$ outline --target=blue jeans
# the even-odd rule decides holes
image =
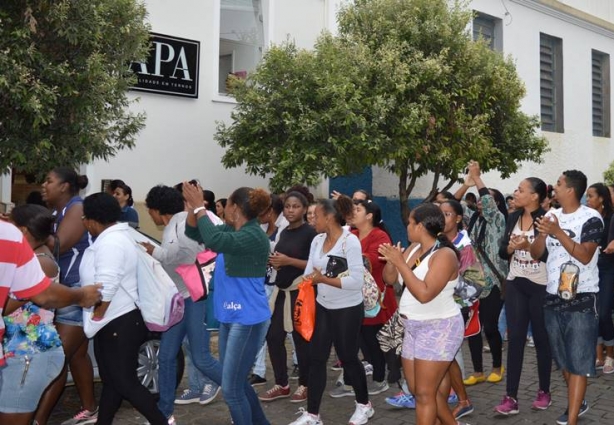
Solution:
[[[158,356],[159,364],[158,374],[159,378],[160,396],[158,407],[166,417],[173,415],[176,383],[176,357],[186,334],[189,342],[192,361],[196,368],[216,383],[220,385],[222,378],[222,368],[220,363],[211,355],[209,347],[210,335],[206,328],[205,318],[206,312],[205,301],[193,302],[189,297],[185,301],[185,311],[183,320],[162,334],[160,348]]]
[[[209,384],[217,386],[211,379],[202,373],[199,369],[195,367],[191,358],[192,357],[190,349],[189,341],[185,338],[183,343],[184,351],[186,355],[186,366],[188,377],[188,382],[190,391],[194,393],[200,394],[203,392],[205,385]]]
[[[270,425],[265,415],[255,392],[247,380],[247,376],[253,364],[257,354],[264,342],[271,320],[267,320],[258,324],[252,325],[243,325],[235,323],[220,323],[219,338],[219,347],[220,357],[223,367],[221,387],[224,398],[229,408],[234,425]]]

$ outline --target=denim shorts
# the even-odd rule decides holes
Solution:
[[[597,374],[595,368],[596,352],[595,348],[597,343],[599,318],[596,309],[592,311],[559,311],[544,307],[544,318],[553,358],[559,368],[572,374],[582,376],[593,377]]]
[[[34,412],[44,391],[59,374],[64,366],[65,357],[62,347],[57,347],[47,351],[31,355],[31,361],[24,380],[24,373],[26,369],[24,356],[19,356],[6,359],[7,365],[0,372],[2,376],[0,383],[0,412],[7,413],[23,413]]]
[[[452,317],[443,319],[423,320],[416,320],[404,319],[405,329],[402,348],[402,357],[410,360],[417,359],[431,361],[452,361],[461,346],[464,336],[464,322],[460,312]]]
[[[60,309],[56,309],[55,314],[55,322],[57,323],[75,326],[83,326],[83,309],[78,306],[69,306]]]
[[[72,305],[63,308],[55,309],[55,322],[57,323],[75,326],[83,326],[83,309],[76,305]],[[81,287],[80,281],[76,281],[68,282],[62,282],[61,284],[69,288],[77,288]]]

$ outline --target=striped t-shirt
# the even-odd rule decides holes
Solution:
[[[9,293],[20,299],[28,299],[44,291],[51,283],[50,279],[46,277],[33,251],[20,230],[11,224],[0,220],[0,317]],[[4,321],[0,319],[0,367],[5,364],[1,342],[5,331],[4,326]]]

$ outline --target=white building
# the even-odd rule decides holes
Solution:
[[[220,162],[223,151],[213,139],[217,121],[229,122],[234,100],[225,94],[225,79],[229,72],[244,75],[253,69],[269,44],[293,39],[299,47],[310,48],[323,29],[336,30],[335,13],[342,0],[146,0],[152,32],[200,42],[198,70],[191,70],[190,79],[198,78],[198,97],[176,97],[156,93],[136,92],[130,95],[141,99],[134,109],[147,112],[146,128],[140,134],[135,149],[121,152],[109,162],[98,161],[83,168],[90,180],[88,193],[100,190],[102,180],[120,178],[132,187],[137,204],[143,200],[149,188],[158,183],[171,185],[185,179],[196,178],[219,197],[226,197],[234,188],[244,185],[267,186],[266,180],[246,175],[242,169],[225,170]],[[610,70],[610,55],[614,54],[614,2],[606,0],[473,0],[471,6],[479,14],[474,22],[474,31],[492,35],[492,47],[515,58],[519,75],[526,82],[527,94],[522,107],[527,114],[542,115],[544,134],[550,142],[551,152],[545,156],[543,164],[523,164],[519,174],[503,182],[494,172],[485,177],[486,183],[509,194],[523,176],[536,175],[552,184],[564,169],[582,169],[592,182],[600,181],[604,170],[614,157],[614,149],[611,145]],[[351,190],[357,187],[365,187],[379,197],[390,199],[397,196],[397,178],[375,168],[366,178],[333,182],[330,186]],[[10,201],[10,179],[0,177],[0,201]],[[417,186],[412,196],[424,196],[431,185],[427,178]],[[328,182],[324,182],[317,194],[324,197],[328,192]],[[170,53],[160,49],[161,59],[170,61]],[[181,75],[182,63],[177,63],[173,69]],[[179,51],[172,59],[179,60]]]
[[[527,95],[521,106],[525,113],[542,117],[542,133],[549,140],[551,151],[545,155],[543,164],[524,163],[518,173],[505,181],[500,179],[497,173],[489,173],[484,177],[487,185],[498,188],[504,193],[511,193],[523,177],[538,176],[553,185],[563,170],[580,169],[588,176],[589,184],[603,180],[602,174],[614,157],[611,128],[610,87],[611,81],[610,56],[614,54],[614,2],[606,0],[500,0],[472,0],[471,7],[479,13],[474,22],[474,31],[493,35],[493,48],[513,57],[520,77],[526,83]],[[378,195],[396,196],[397,179],[374,169],[373,192]],[[425,178],[412,195],[425,196],[430,188],[430,180]]]

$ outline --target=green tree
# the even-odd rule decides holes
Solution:
[[[144,126],[145,115],[132,113],[127,110],[130,103],[125,94],[136,78],[129,67],[131,61],[145,58],[148,48],[148,26],[144,21],[146,10],[137,0],[4,0],[0,6],[0,170],[13,167],[18,171],[40,175],[56,165],[76,166],[94,159],[107,159],[115,155],[118,150],[134,145],[136,133]]]
[[[614,162],[611,162],[608,167],[604,172],[603,174],[604,182],[606,185],[613,185],[614,183]]]
[[[522,161],[539,161],[548,147],[545,139],[534,134],[539,121],[521,112],[519,105],[526,92],[511,59],[489,49],[484,42],[473,42],[467,28],[473,14],[464,4],[451,4],[446,0],[357,0],[339,13],[339,36],[324,35],[312,51],[299,51],[290,43],[271,49],[256,72],[245,82],[236,82],[234,89],[238,104],[229,126],[220,123],[216,137],[221,145],[228,148],[222,162],[229,167],[247,164],[247,172],[272,176],[271,185],[275,189],[300,181],[311,183],[322,176],[334,176],[359,170],[368,165],[384,166],[399,177],[399,197],[403,219],[407,217],[408,200],[418,178],[431,174],[433,194],[442,183],[447,189],[454,183],[470,158],[478,160],[483,170],[498,170],[504,178],[516,171]]]

